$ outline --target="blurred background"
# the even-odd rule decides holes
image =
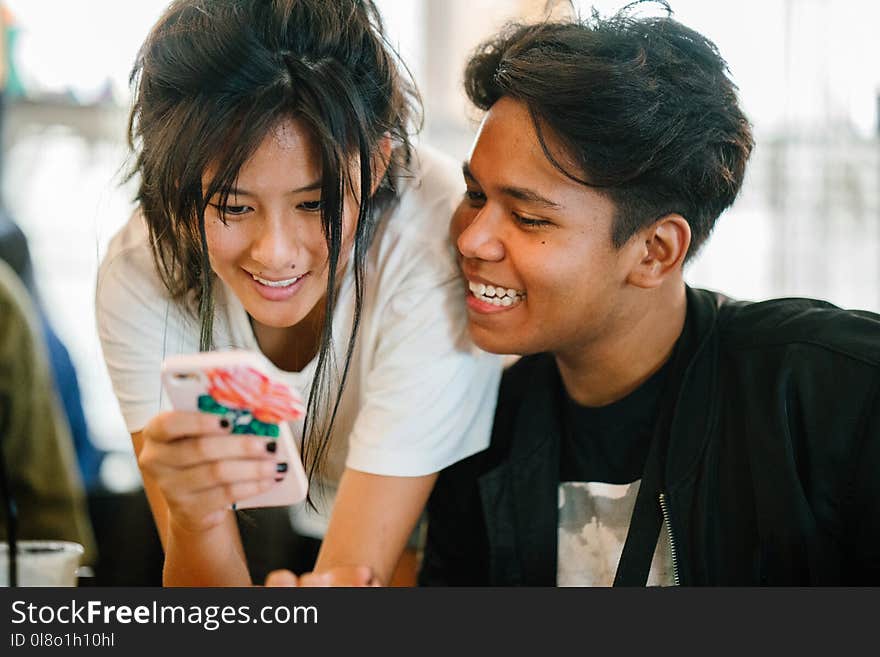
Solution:
[[[874,32],[880,21],[880,4],[872,0],[765,0],[760,3],[725,3],[702,0],[671,0],[676,19],[715,40],[739,87],[743,105],[754,125],[757,145],[740,199],[720,220],[713,238],[687,270],[688,282],[752,300],[778,296],[807,296],[880,312],[880,41]],[[95,275],[109,239],[131,214],[134,185],[121,183],[128,156],[125,139],[129,95],[128,74],[141,41],[168,2],[156,0],[5,0],[5,107],[2,129],[2,201],[7,213],[26,236],[32,259],[35,288],[49,323],[67,349],[78,378],[84,423],[77,447],[85,485],[104,501],[120,495],[139,495],[140,482],[126,432],[105,371],[93,319]],[[460,87],[464,60],[475,45],[509,20],[542,18],[548,10],[546,0],[377,0],[391,38],[411,70],[424,98],[425,124],[422,139],[461,159],[466,156],[478,117],[467,104]],[[614,13],[625,2],[550,3],[550,12]],[[121,583],[108,574],[103,583]]]

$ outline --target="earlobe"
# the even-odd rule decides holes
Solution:
[[[639,247],[639,259],[628,275],[628,282],[638,287],[649,289],[658,287],[672,274],[680,271],[690,244],[691,234],[689,224],[681,215],[672,214],[662,217],[635,236]]]

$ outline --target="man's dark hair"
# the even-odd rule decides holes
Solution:
[[[571,179],[603,190],[618,207],[612,236],[616,247],[622,246],[633,234],[666,214],[679,213],[689,222],[692,234],[690,258],[710,234],[719,215],[732,204],[740,188],[753,142],[750,124],[738,105],[737,88],[728,76],[728,66],[710,40],[669,17],[632,17],[626,8],[609,19],[594,14],[587,19],[512,26],[479,47],[466,66],[465,88],[473,104],[486,111],[504,95],[525,103],[531,112],[538,138],[550,162]],[[579,170],[564,165],[546,144],[547,130],[563,144],[565,160],[571,160]]]

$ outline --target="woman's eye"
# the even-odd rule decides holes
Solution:
[[[316,200],[312,201],[306,201],[302,203],[297,206],[298,208],[308,212],[318,212],[323,208],[323,204],[322,200]]]
[[[479,191],[467,190],[465,193],[465,197],[473,204],[481,204],[485,202],[485,194]]]
[[[251,211],[251,207],[243,205],[227,205],[223,206],[218,204],[211,204],[218,212],[222,216],[231,216],[235,217],[244,215]]]

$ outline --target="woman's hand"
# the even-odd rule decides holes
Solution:
[[[143,442],[138,454],[138,464],[145,476],[155,482],[167,505],[170,523],[187,532],[200,533],[219,524],[233,502],[265,492],[284,477],[284,465],[277,464],[275,458],[275,442],[259,436],[231,434],[228,421],[219,416],[198,412],[170,411],[155,416],[140,433]]]

